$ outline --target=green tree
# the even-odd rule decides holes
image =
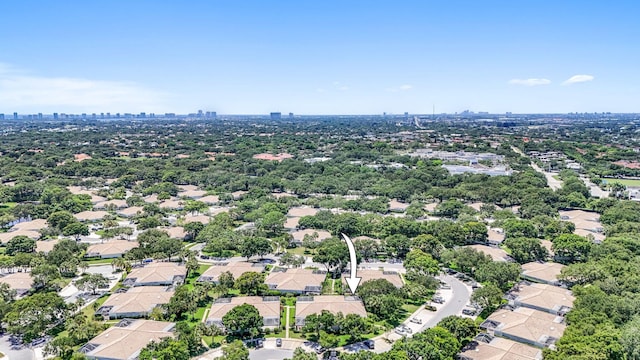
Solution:
[[[102,288],[106,288],[109,284],[109,280],[101,274],[85,274],[79,279],[74,282],[76,286],[80,289],[84,290],[91,291],[91,293],[95,295],[97,289]]]
[[[515,263],[495,261],[482,264],[476,271],[475,276],[476,280],[485,283],[487,282],[496,284],[502,291],[506,291],[510,289],[515,281],[517,281],[520,275],[521,269],[520,265]]]
[[[474,291],[471,297],[471,301],[475,302],[484,309],[496,309],[502,303],[503,299],[503,292],[496,284],[490,283],[479,288]]]
[[[590,240],[581,236],[573,234],[563,234],[553,239],[552,249],[555,253],[555,257],[559,262],[570,263],[578,261],[586,261],[593,244]]]
[[[48,217],[47,222],[50,226],[61,230],[70,224],[77,222],[77,221],[70,212],[66,211],[58,211],[53,213]]]
[[[255,272],[245,272],[235,280],[235,288],[239,290],[241,294],[254,295],[260,295],[267,291],[268,288],[266,284],[264,284],[264,274],[259,273]]]
[[[158,342],[154,341],[148,344],[145,348],[141,350],[139,357],[140,360],[189,360],[191,356],[188,348],[188,344],[180,340],[168,338],[165,338]]]
[[[69,313],[68,307],[64,300],[57,294],[53,292],[47,292],[43,293],[37,293],[16,301],[13,305],[11,310],[6,315],[4,321],[6,322],[8,331],[15,335],[22,335],[25,342],[29,342],[35,338],[43,336],[49,329],[63,321]]]
[[[405,268],[409,271],[415,271],[423,274],[434,275],[438,274],[440,270],[438,262],[431,257],[431,255],[426,253],[419,249],[415,249],[410,251],[406,256],[404,263]]]
[[[219,360],[249,360],[249,353],[248,349],[244,346],[243,341],[237,340],[232,342],[223,348],[223,355]]]
[[[5,252],[8,255],[13,255],[18,252],[25,253],[33,253],[36,248],[36,241],[26,236],[20,235],[22,236],[17,236],[8,241]]]
[[[263,319],[258,310],[253,305],[247,304],[243,304],[237,306],[230,310],[227,314],[223,316],[222,322],[227,332],[243,337],[248,336],[254,337],[260,333],[262,328],[264,325]]]
[[[444,328],[452,334],[459,340],[464,343],[473,339],[478,332],[478,326],[472,319],[458,316],[452,316],[448,316],[441,320],[437,325],[438,326]]]

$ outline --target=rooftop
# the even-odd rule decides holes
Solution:
[[[296,325],[304,325],[304,320],[308,315],[321,313],[324,310],[328,311],[334,314],[341,313],[344,315],[355,314],[364,317],[368,317],[364,306],[362,302],[358,297],[335,295],[324,295],[326,296],[299,297],[296,303]],[[302,323],[298,321],[302,319]]]
[[[164,283],[168,284],[173,283],[176,277],[182,277],[183,280],[186,275],[186,270],[185,266],[170,262],[155,262],[142,267],[133,269],[124,282],[133,282],[135,287],[150,283]]]
[[[218,298],[212,305],[206,322],[221,322],[224,316],[235,307],[244,304],[250,304],[257,308],[260,314],[264,318],[275,318],[279,320],[280,316],[280,298],[277,296],[266,297],[256,296],[240,296],[242,297],[222,298]],[[265,327],[272,324],[265,323]]]
[[[303,229],[305,230],[301,230],[295,231],[291,233],[294,240],[294,241],[301,242],[304,240],[305,235],[312,236],[316,236],[313,234],[317,234],[317,241],[321,241],[327,239],[331,237],[331,234],[327,231],[323,230],[309,229]]]
[[[543,282],[552,283],[556,283],[560,274],[561,270],[565,267],[564,265],[552,262],[531,262],[522,265],[522,274],[526,277],[539,280]]]
[[[466,246],[482,253],[491,257],[493,261],[506,261],[510,260],[510,258],[506,251],[498,247],[494,247],[485,245],[475,244],[477,245],[470,245]]]
[[[561,337],[566,327],[563,317],[545,312],[523,307],[519,307],[513,310],[505,309],[499,309],[489,316],[480,326],[481,328],[497,332],[515,337],[534,343],[552,345],[555,341]]]
[[[236,279],[246,272],[257,272],[259,273],[265,270],[265,265],[260,263],[236,262],[230,262],[228,263],[220,263],[214,264],[210,267],[199,277],[198,281],[208,281],[217,282],[220,275],[225,272],[230,272],[233,276],[234,279]]]
[[[570,290],[551,285],[534,283],[521,283],[512,290],[507,296],[518,305],[527,306],[531,306],[542,309],[552,310],[559,313],[566,313],[573,305],[575,298]]]
[[[395,286],[395,287],[400,288],[404,285],[402,280],[400,276],[397,272],[376,270],[364,270],[358,270],[357,274],[361,279],[361,284],[371,280],[380,279],[385,279]],[[343,283],[346,283],[345,279],[350,275],[348,274],[344,274],[343,279]]]
[[[119,256],[134,248],[138,247],[138,243],[134,241],[116,240],[112,240],[103,243],[90,245],[86,252],[86,257],[95,257],[93,256],[110,257]]]
[[[538,348],[523,344],[507,339],[496,337],[492,337],[486,334],[482,334],[491,342],[475,341],[464,349],[460,356],[460,360],[542,360],[542,351]]]
[[[0,276],[0,283],[6,283],[12,289],[17,291],[18,293],[27,291],[32,288],[33,284],[33,280],[29,272],[15,272],[17,273],[12,273],[4,275],[5,276]]]
[[[83,211],[74,215],[75,218],[80,221],[87,221],[100,220],[104,218],[104,216],[108,215],[109,213],[105,211]]]
[[[174,337],[173,330],[175,323],[154,321],[150,320],[134,320],[126,319],[103,332],[84,345],[79,351],[91,358],[105,359],[124,360],[137,358],[140,352],[146,345],[152,341],[159,341],[163,338],[170,337]]]
[[[302,206],[300,207],[294,207],[290,208],[286,215],[289,217],[295,217],[312,216],[317,214],[319,210],[315,208],[306,206]]]
[[[317,270],[298,268],[294,268],[292,269],[277,269],[273,271],[266,277],[265,282],[271,289],[284,291],[305,292],[320,292],[322,289],[322,284],[326,278],[326,273]]]
[[[145,286],[130,288],[128,291],[119,293],[117,292],[111,295],[102,305],[98,310],[97,313],[105,312],[111,314],[147,314],[153,310],[156,306],[169,303],[170,299],[173,295],[174,291],[169,289],[165,286]]]

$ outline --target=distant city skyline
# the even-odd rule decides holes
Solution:
[[[544,0],[533,3],[502,1],[466,1],[428,2],[415,0],[399,2],[371,1],[212,1],[157,2],[148,0],[93,3],[75,0],[62,2],[29,0],[2,2],[3,30],[0,34],[0,112],[10,119],[15,111],[20,114],[85,113],[190,113],[199,109],[225,114],[268,115],[273,112],[298,115],[411,114],[430,114],[434,105],[437,113],[459,113],[467,109],[495,114],[511,112],[515,114],[590,112],[640,113],[637,100],[640,96],[640,49],[636,44],[640,31],[636,18],[640,5],[632,1],[604,2],[556,1]]]

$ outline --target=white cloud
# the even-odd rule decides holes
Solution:
[[[31,74],[6,64],[0,63],[0,108],[33,111],[55,111],[88,112],[119,111],[124,112],[157,111],[164,108],[169,94],[164,94],[132,82],[95,80],[66,77],[46,77]]]
[[[388,88],[387,91],[392,92],[396,92],[407,91],[413,89],[413,85],[408,84],[404,84],[396,87]]]
[[[575,75],[563,82],[563,85],[568,85],[592,81],[594,80],[594,76],[590,75]]]
[[[531,78],[527,79],[513,79],[509,81],[509,84],[515,85],[530,86],[528,87],[534,86],[547,85],[551,83],[551,80],[543,78]]]

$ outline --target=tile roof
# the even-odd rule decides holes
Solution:
[[[306,292],[320,292],[322,288],[322,284],[326,277],[326,273],[315,271],[311,269],[295,268],[291,269],[285,269],[285,271],[274,271],[270,273],[265,280],[265,282],[271,289],[283,291]]]
[[[173,282],[175,278],[180,276],[184,278],[186,275],[186,270],[185,266],[170,262],[155,262],[139,268],[134,268],[124,281],[135,279],[135,286],[139,286],[146,283],[165,283],[169,284]]]
[[[156,306],[169,303],[170,299],[173,295],[174,291],[169,289],[165,286],[143,286],[141,287],[134,287],[125,292],[112,294],[102,305],[96,313],[100,314],[105,311],[113,316],[118,316],[118,314],[137,314],[144,315],[150,313]]]
[[[280,316],[280,297],[276,296],[269,297],[253,296],[239,296],[241,297],[223,298],[217,299],[211,306],[209,314],[207,318],[207,322],[221,322],[224,316],[235,307],[244,304],[249,304],[255,306],[263,318],[275,318],[279,320]],[[266,322],[264,326],[268,326]],[[273,326],[277,326],[277,324],[273,324]]]
[[[296,325],[304,325],[304,320],[308,315],[321,313],[324,310],[328,311],[334,314],[341,313],[344,315],[355,314],[363,317],[367,317],[367,313],[362,302],[358,297],[354,297],[337,295],[323,295],[325,296],[299,297],[296,302]]]
[[[259,273],[265,270],[265,265],[260,263],[238,262],[230,262],[228,263],[220,263],[214,264],[210,267],[199,277],[199,281],[208,281],[217,282],[220,275],[225,272],[230,272],[233,276],[234,279],[236,279],[246,272],[257,272]]]
[[[107,257],[120,256],[132,249],[138,247],[138,243],[134,241],[116,240],[112,240],[103,243],[90,245],[87,250],[85,256],[90,257],[96,256]]]

